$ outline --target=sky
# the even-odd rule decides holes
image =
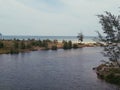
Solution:
[[[0,0],[0,33],[2,33],[4,35],[33,35],[40,36],[38,35],[47,36],[74,36],[81,32],[85,35],[88,36],[94,36],[98,34],[94,31],[98,31],[102,32],[101,25],[99,24],[99,20],[96,15],[100,14],[104,14],[104,11],[109,11],[113,13],[114,14],[119,14],[120,11],[118,7],[120,7],[120,1],[118,0]]]

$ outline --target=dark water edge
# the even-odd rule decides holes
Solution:
[[[94,67],[100,64],[101,62],[99,61],[105,58],[100,53],[102,49],[98,47],[88,47],[86,48],[76,49],[68,50],[64,50],[60,49],[56,51],[50,51],[52,50],[46,51],[36,51],[28,53],[12,54],[14,55],[6,54],[0,55],[0,90],[120,90],[119,86],[107,83],[106,82],[99,79],[98,80],[96,73],[91,69]]]

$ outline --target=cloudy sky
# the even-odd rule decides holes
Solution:
[[[120,0],[0,0],[0,32],[5,35],[42,35],[57,36],[55,35],[63,36],[67,35],[68,36],[72,35],[73,36],[77,34],[79,32],[83,32],[84,35],[88,35],[91,36],[96,35],[95,31],[98,30],[102,29],[101,28],[98,22],[99,21],[96,16],[98,14],[103,14],[105,10],[106,11],[109,11],[115,14],[118,14],[120,10],[117,8],[120,7]]]

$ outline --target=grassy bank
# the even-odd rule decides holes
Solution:
[[[56,50],[62,48],[66,50],[67,49],[78,48],[85,47],[89,47],[98,46],[98,44],[94,43],[78,43],[80,44],[76,43],[72,43],[72,41],[64,41],[64,40],[61,42],[56,41],[58,40],[54,40],[52,41],[48,39],[46,40],[36,40],[32,39],[24,40],[19,40],[16,39],[12,40],[0,40],[0,54],[7,54],[9,53],[14,54],[12,53],[26,52],[40,50],[47,50],[51,49],[52,50]]]
[[[111,65],[102,64],[100,65],[96,68],[96,72],[99,78],[104,80],[110,83],[120,85],[120,68],[118,67],[114,67],[111,63]]]

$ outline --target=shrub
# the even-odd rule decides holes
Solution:
[[[71,49],[72,47],[72,41],[68,41],[68,42],[63,40],[62,44],[63,42],[63,49]]]
[[[58,43],[58,40],[53,40],[53,43],[56,44]]]
[[[20,49],[25,49],[26,48],[25,43],[24,41],[21,41],[20,45]]]
[[[65,41],[63,44],[63,49],[68,49],[68,43]]]
[[[106,81],[111,83],[118,84],[120,85],[120,76],[115,76],[114,73],[111,73],[105,77],[105,79]]]
[[[45,40],[43,40],[42,43],[42,47],[48,47],[48,42]]]
[[[57,46],[55,45],[53,45],[51,49],[53,50],[57,50]]]
[[[72,41],[68,41],[68,49],[71,49],[72,47]]]
[[[79,47],[78,46],[77,44],[73,44],[73,48],[75,49]]]
[[[0,48],[3,48],[4,46],[3,42],[0,41]]]
[[[11,48],[10,50],[10,54],[18,54],[19,52],[19,50],[17,49]]]
[[[27,43],[26,48],[28,49],[32,48],[31,44]]]
[[[13,43],[13,47],[16,49],[20,48],[19,47],[19,45],[18,41],[15,40]]]

